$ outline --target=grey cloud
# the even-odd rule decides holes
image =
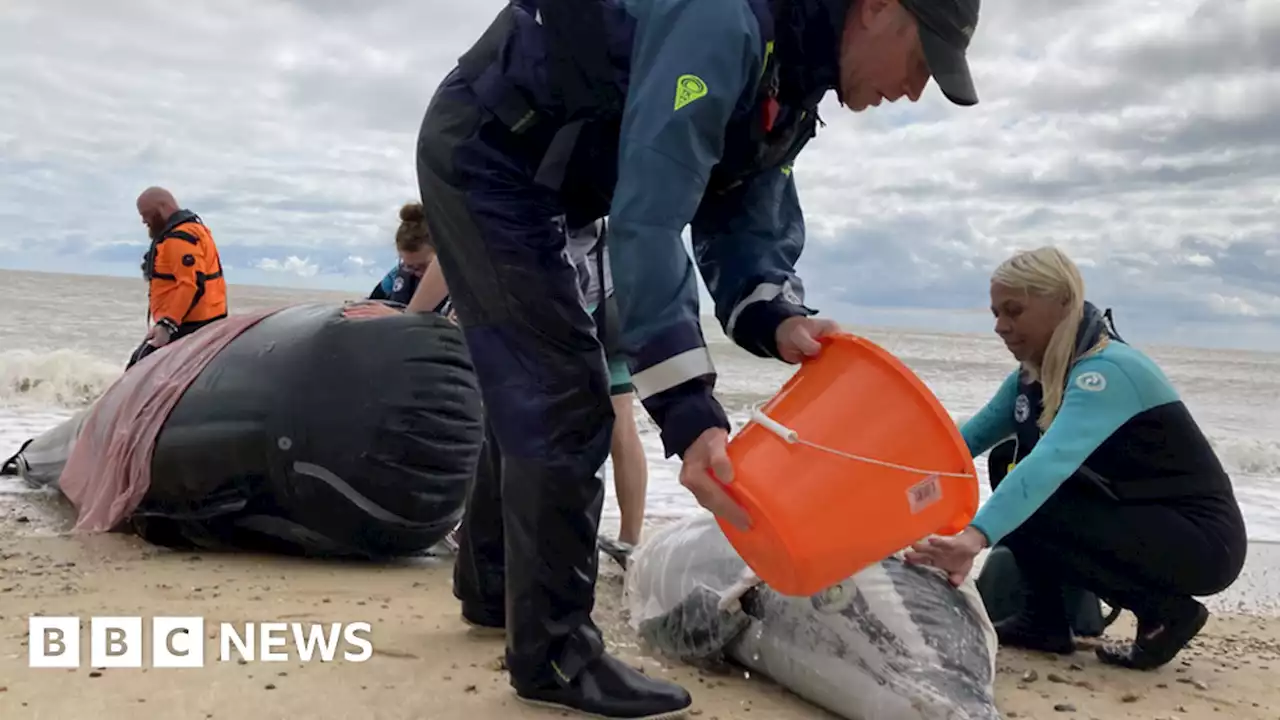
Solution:
[[[1202,3],[1178,30],[1120,50],[1115,55],[1121,69],[1153,83],[1180,82],[1203,75],[1232,76],[1252,71],[1280,69],[1280,15],[1254,16],[1248,11],[1248,3],[1238,0],[1211,0]]]
[[[1232,287],[1280,298],[1280,252],[1280,237],[1273,232],[1259,237],[1239,239],[1225,246],[1209,243],[1199,238],[1184,238],[1182,246],[1209,260],[1211,265],[1192,264],[1188,266],[1188,272],[1203,276],[1220,278]]]
[[[1266,6],[1267,0],[1211,0],[1164,3],[1163,13],[1145,12],[1135,15],[1121,4],[1092,1],[1059,4],[1070,11],[1057,17],[1057,23],[1048,22],[1050,13],[1033,3],[1017,2],[1018,41],[998,40],[1000,46],[1021,42],[1036,48],[1030,55],[1040,61],[1035,71],[1028,73],[1023,65],[990,65],[1003,89],[1025,93],[1028,107],[1047,112],[1106,113],[1160,101],[1172,91],[1206,81],[1239,78],[1250,74],[1271,75],[1280,67],[1280,14]],[[999,28],[1012,33],[1012,25]]]
[[[970,53],[982,103],[970,109],[949,105],[931,85],[923,100],[853,115],[829,99],[822,108],[827,125],[795,166],[811,238],[800,264],[810,298],[818,307],[861,306],[962,309],[983,312],[989,270],[1013,250],[1056,242],[1084,263],[1091,295],[1175,336],[1198,323],[1236,323],[1246,335],[1268,323],[1276,338],[1280,234],[1280,14],[1273,0],[1168,0],[1137,12],[1108,0],[987,2]],[[16,253],[131,263],[147,239],[132,205],[140,189],[162,183],[211,224],[228,265],[247,268],[296,256],[327,273],[351,272],[350,256],[390,261],[398,207],[417,196],[413,151],[421,116],[437,83],[491,21],[501,2],[390,0],[371,5],[330,0],[190,0],[179,9],[157,0],[50,0],[7,8],[0,32],[0,264]]]
[[[1255,111],[1223,117],[1207,116],[1190,117],[1161,125],[1152,126],[1134,123],[1118,132],[1105,133],[1104,140],[1107,144],[1137,151],[1190,154],[1210,151],[1221,154],[1238,151],[1255,156],[1260,151],[1275,153],[1280,149],[1280,123],[1275,122],[1280,109],[1280,83],[1265,91],[1267,96],[1256,99],[1262,106]],[[1242,161],[1247,159],[1227,156],[1229,160]]]
[[[430,96],[422,91],[424,78],[403,75],[361,76],[337,77],[320,69],[310,69],[290,75],[288,96],[302,112],[318,113],[317,117],[337,118],[345,123],[372,130],[399,133],[415,126],[421,119]],[[405,146],[407,151],[413,146]]]

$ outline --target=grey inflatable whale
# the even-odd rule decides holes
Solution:
[[[651,651],[696,665],[727,660],[768,677],[806,700],[850,720],[1001,720],[994,699],[996,635],[971,578],[957,589],[935,570],[908,565],[895,555],[810,598],[785,597],[757,582],[710,515],[703,513],[661,528],[629,554],[624,592],[631,624]]]

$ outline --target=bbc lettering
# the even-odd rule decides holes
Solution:
[[[234,660],[273,662],[290,661],[290,640],[298,661],[309,662],[316,658],[323,662],[332,662],[339,656],[338,649],[345,644],[341,657],[347,662],[365,662],[373,655],[373,648],[368,636],[372,629],[366,622],[318,624],[271,622],[248,622],[242,629],[231,623],[219,623],[217,661],[226,662]],[[157,668],[198,668],[206,664],[205,622],[202,617],[152,617],[150,624],[150,666]],[[95,667],[112,668],[135,668],[143,666],[144,624],[142,617],[121,616],[117,617],[91,617],[89,623],[89,664]],[[28,622],[29,668],[75,668],[81,665],[82,622],[79,617],[31,616]]]

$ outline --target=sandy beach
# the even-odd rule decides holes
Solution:
[[[67,537],[49,519],[48,508],[20,501],[0,509],[0,717],[10,720],[138,719],[142,718],[266,720],[299,717],[377,720],[539,718],[560,714],[526,707],[515,700],[501,671],[502,639],[471,634],[458,619],[447,560],[417,560],[381,567],[261,556],[197,554],[160,549],[125,534]],[[997,687],[999,705],[1007,718],[1234,718],[1280,718],[1280,621],[1254,614],[1217,614],[1190,650],[1159,672],[1141,673],[1102,668],[1087,650],[1065,659],[1002,650]],[[90,616],[95,615],[203,615],[210,639],[216,622],[369,622],[374,653],[367,662],[299,662],[217,662],[217,641],[208,639],[209,662],[201,669],[113,668],[29,669],[26,619],[33,614]],[[622,576],[614,564],[604,562],[596,614],[612,649],[652,673],[684,682],[695,696],[694,717],[710,720],[737,718],[832,718],[765,680],[737,672],[709,673],[645,657],[620,614]],[[1113,634],[1132,632],[1127,614],[1109,631]]]

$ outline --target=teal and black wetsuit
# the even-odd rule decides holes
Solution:
[[[1099,352],[1079,358],[1069,372],[1060,409],[1043,437],[1036,423],[1041,411],[1041,384],[1024,382],[1021,371],[1012,372],[986,406],[962,427],[962,435],[974,457],[1013,435],[1014,464],[971,523],[994,543],[1004,543],[1014,554],[1025,578],[1090,590],[1113,606],[1133,610],[1140,618],[1156,616],[1192,596],[1218,593],[1233,582],[1242,568],[1247,544],[1244,525],[1228,476],[1203,433],[1161,369],[1141,351],[1114,338]],[[1096,321],[1090,331],[1083,327],[1078,348],[1093,347],[1104,328]]]
[[[384,300],[402,304],[407,304],[412,297],[420,281],[420,276],[410,270],[401,263],[397,263],[394,267],[389,270],[371,292],[368,299],[373,300]]]
[[[368,300],[382,300],[407,306],[414,294],[421,280],[421,276],[399,263],[381,279],[368,296]],[[447,315],[452,307],[447,295],[432,311],[438,314]]]

